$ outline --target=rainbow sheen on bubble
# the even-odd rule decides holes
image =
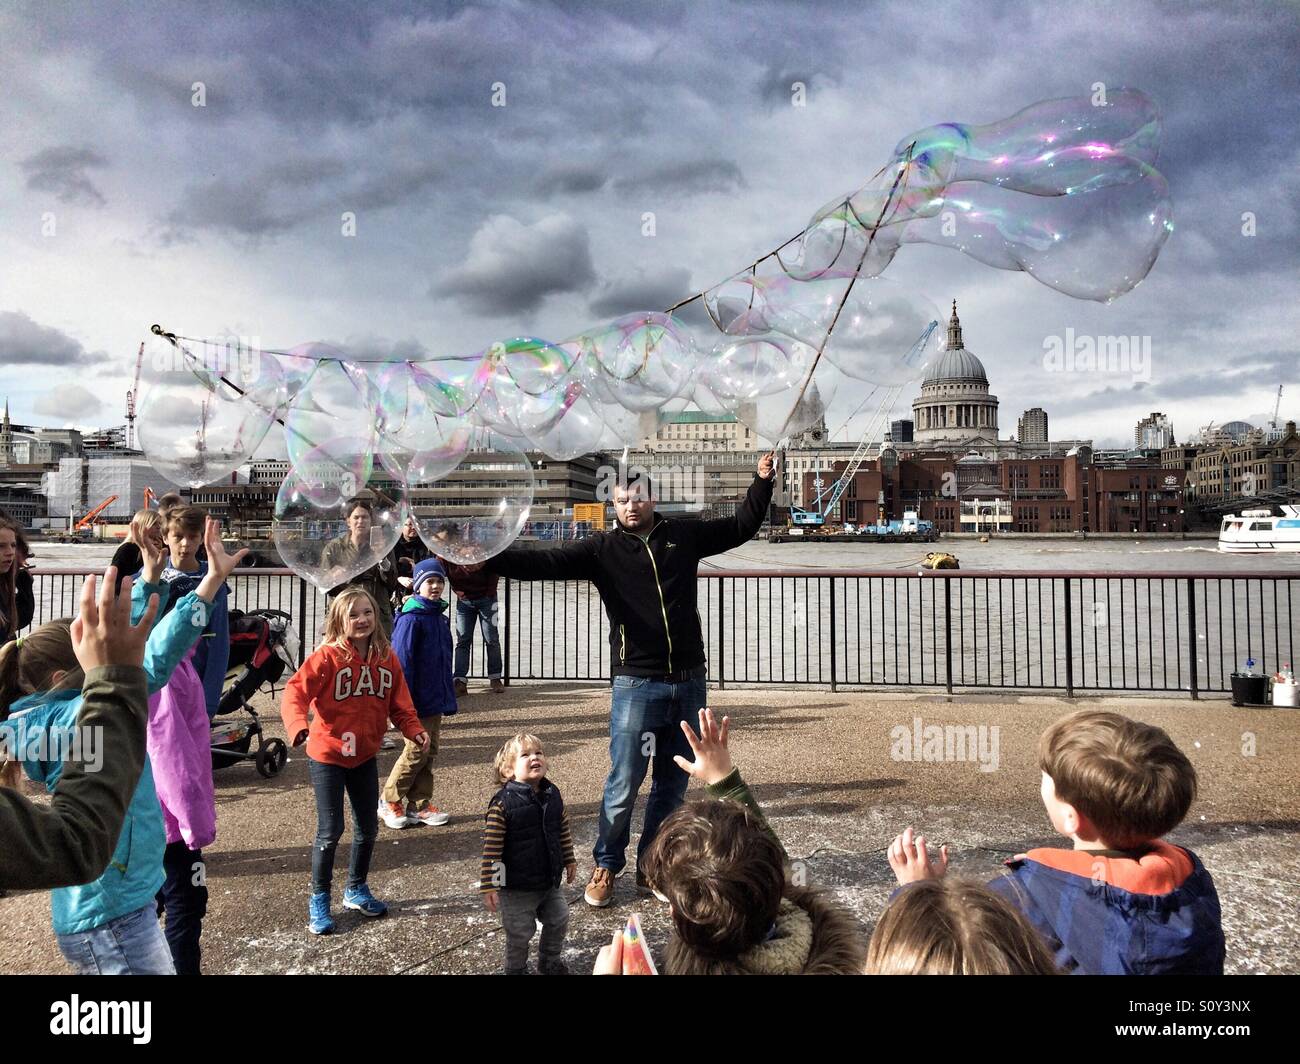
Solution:
[[[591,325],[562,340],[517,335],[466,354],[429,354],[416,342],[349,341],[348,349],[312,342],[282,353],[258,352],[245,370],[213,365],[207,354],[180,345],[188,357],[147,379],[140,428],[146,452],[161,472],[180,483],[208,482],[242,465],[278,418],[292,466],[277,507],[277,541],[285,540],[285,562],[318,584],[334,578],[321,566],[319,527],[338,522],[353,488],[392,484],[393,514],[409,507],[427,544],[455,561],[478,562],[506,548],[525,525],[533,503],[532,451],[559,459],[640,446],[666,415],[693,405],[712,413],[731,413],[773,445],[819,423],[837,395],[889,393],[920,377],[938,353],[941,315],[930,296],[882,276],[906,246],[922,243],[951,248],[986,266],[1025,273],[1068,297],[1110,303],[1148,276],[1174,226],[1168,183],[1157,168],[1163,126],[1158,107],[1140,91],[1099,88],[1093,95],[1041,101],[994,122],[942,122],[900,138],[892,155],[866,182],[814,211],[801,232],[735,274],[664,311],[646,310]],[[488,506],[470,507],[456,484],[492,478],[493,465],[510,486]]]

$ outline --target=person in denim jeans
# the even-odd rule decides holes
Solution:
[[[681,682],[668,683],[643,677],[620,675],[614,677],[610,727],[610,772],[604,787],[597,841],[593,854],[596,864],[617,876],[625,866],[634,801],[649,769],[652,779],[637,854],[638,876],[641,856],[653,840],[662,821],[682,804],[690,777],[672,761],[676,754],[688,759],[692,753],[680,726],[683,721],[690,723],[707,701],[705,666],[699,666],[696,675]]]
[[[504,692],[502,660],[497,621],[497,574],[485,570],[483,563],[462,566],[440,558],[456,597],[455,627],[456,637],[453,672],[454,691],[458,695],[468,694],[467,680],[473,641],[474,626],[477,620],[487,651],[488,676],[492,693]]]
[[[159,926],[155,905],[149,904],[87,931],[56,935],[57,944],[64,957],[78,975],[172,975],[176,973],[169,945]]]
[[[776,471],[776,455],[771,452],[759,456],[755,477],[733,516],[711,520],[681,520],[656,513],[653,486],[643,471],[629,480],[626,468],[612,491],[616,528],[546,551],[511,547],[485,563],[489,572],[517,579],[590,580],[599,592],[609,623],[613,691],[610,727],[610,770],[604,790],[592,875],[583,896],[592,907],[606,907],[613,900],[613,879],[624,868],[633,804],[648,770],[653,779],[638,851],[646,851],[664,818],[682,803],[689,780],[672,759],[689,753],[680,726],[706,705],[707,663],[697,601],[699,559],[730,550],[750,540],[760,528],[770,506]],[[639,889],[649,889],[638,863],[636,879]]]

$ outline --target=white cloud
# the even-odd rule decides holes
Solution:
[[[71,383],[38,395],[31,406],[37,414],[58,420],[61,425],[72,426],[85,424],[103,411],[103,403],[96,395],[80,385]]]

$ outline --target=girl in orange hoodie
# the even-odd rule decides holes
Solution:
[[[389,719],[423,751],[429,737],[420,725],[402,670],[379,621],[379,609],[366,589],[349,586],[332,599],[327,616],[323,643],[303,664],[287,684],[281,711],[287,734],[295,747],[305,742],[318,817],[313,863],[308,929],[314,934],[328,934],[335,928],[330,913],[330,890],[335,853],[343,828],[343,797],[346,790],[352,809],[354,828],[344,906],[371,917],[382,917],[388,907],[372,895],[365,881],[378,831],[379,784],[376,759]]]

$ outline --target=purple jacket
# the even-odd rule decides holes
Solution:
[[[198,850],[210,845],[216,839],[216,814],[210,742],[210,725],[204,688],[194,665],[195,649],[191,649],[174,671],[163,689],[149,698],[147,748],[162,814],[167,843],[183,841],[190,850]],[[165,593],[165,588],[146,585],[142,580],[133,587],[133,608],[142,611],[150,593]]]

